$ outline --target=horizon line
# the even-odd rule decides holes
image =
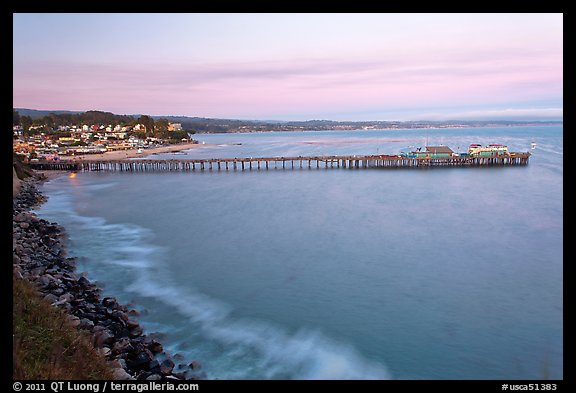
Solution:
[[[194,115],[172,114],[168,115],[166,114],[160,115],[140,113],[135,113],[129,114],[127,113],[121,114],[109,111],[97,109],[81,110],[57,109],[40,109],[20,107],[13,107],[14,110],[29,110],[41,112],[56,113],[60,112],[83,113],[92,111],[108,113],[119,116],[133,116],[168,117],[179,117],[219,120],[229,120],[253,122],[297,122],[326,121],[340,123],[357,123],[380,122],[398,122],[402,123],[417,122],[428,122],[432,123],[453,122],[534,122],[563,122],[563,117],[560,119],[516,119],[494,118],[488,119],[476,118],[462,119],[456,118],[441,120],[424,119],[404,120],[395,119],[383,120],[370,119],[364,120],[336,120],[324,118],[311,118],[304,120],[267,119],[259,119],[257,118],[245,119],[230,117],[207,117]]]

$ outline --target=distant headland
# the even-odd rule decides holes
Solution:
[[[118,115],[110,112],[94,111],[41,110],[21,108],[13,108],[22,117],[27,117],[37,122],[43,118],[56,125],[69,125],[74,122],[81,123],[84,118],[98,117],[102,119],[102,123],[117,124],[135,122],[142,117],[148,118],[160,124],[180,124],[184,130],[193,130],[197,133],[224,133],[282,131],[308,131],[341,130],[402,129],[439,128],[499,127],[518,126],[537,126],[562,125],[564,121],[539,121],[535,120],[525,121],[499,120],[452,120],[436,121],[432,120],[400,121],[391,120],[359,121],[311,120],[301,121],[265,120],[249,120],[227,119],[168,115],[162,116],[135,114],[129,115]]]

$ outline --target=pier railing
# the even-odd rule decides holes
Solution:
[[[395,155],[322,156],[239,158],[185,159],[158,160],[152,159],[122,160],[103,160],[95,161],[79,159],[55,161],[39,161],[31,163],[32,168],[42,170],[98,171],[137,172],[203,171],[207,170],[230,171],[311,168],[344,168],[349,169],[372,168],[411,168],[500,166],[528,165],[530,152],[523,152],[498,155],[477,157],[465,156],[456,156],[436,158],[424,157],[413,158]]]

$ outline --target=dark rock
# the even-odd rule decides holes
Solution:
[[[125,312],[118,310],[114,310],[111,314],[112,317],[117,320],[121,322],[125,325],[130,329],[130,326],[128,326],[127,322],[129,319]]]
[[[153,359],[149,364],[149,371],[155,373],[159,373],[160,371],[160,362],[157,360],[159,359]]]
[[[105,297],[102,301],[102,305],[108,308],[113,308],[118,305],[116,298],[112,297]]]
[[[197,370],[201,369],[202,366],[200,362],[196,360],[193,360],[188,366],[193,370]]]
[[[95,331],[93,335],[93,345],[95,348],[99,348],[103,346],[105,344],[112,344],[114,340],[114,336],[108,329],[98,330],[97,331],[95,327],[94,331]]]
[[[51,304],[56,302],[58,301],[58,297],[50,293],[49,293],[44,296],[44,299],[50,302]]]
[[[125,352],[127,352],[133,348],[130,344],[130,340],[127,338],[122,338],[117,341],[114,344],[112,348],[113,353],[117,354]]]
[[[179,379],[184,380],[186,379],[186,372],[180,372],[172,374],[174,376]]]
[[[142,371],[137,374],[135,379],[138,380],[146,380],[146,378],[153,374],[152,373],[147,371]]]
[[[129,329],[133,329],[139,327],[139,323],[138,322],[127,318],[127,315],[125,321],[126,323],[126,327]],[[127,314],[123,313],[121,314],[125,315]]]
[[[147,350],[147,345],[144,341],[146,337],[139,336],[141,337],[131,338],[130,343],[134,350],[140,352]]]
[[[138,353],[133,359],[127,359],[127,365],[129,369],[137,371],[145,370],[149,370],[149,365],[152,360],[152,354],[146,351]]]
[[[94,327],[94,323],[90,320],[86,318],[82,318],[80,321],[80,323],[78,326],[80,329],[89,330],[91,331]]]
[[[133,338],[141,336],[143,334],[143,330],[141,327],[137,326],[129,331],[129,337]]]
[[[175,365],[173,361],[169,359],[166,359],[160,363],[160,372],[164,375],[169,375],[172,371]]]
[[[60,295],[64,294],[64,289],[63,289],[59,287],[55,289],[54,289],[50,292],[53,292],[51,293],[57,296],[62,296]]]
[[[83,312],[82,315],[85,318],[90,320],[94,322],[96,322],[100,321],[100,317],[97,313],[89,312]]]
[[[114,322],[110,320],[107,321],[111,323],[108,326],[109,330],[111,330],[115,336],[115,337],[119,338],[124,337],[128,337],[129,335],[129,331],[122,324],[118,322]]]
[[[148,344],[148,349],[153,353],[159,353],[163,351],[163,347],[162,344],[155,340],[152,341],[152,342]]]
[[[83,276],[78,279],[78,284],[84,287],[86,287],[90,286],[91,283],[90,282],[86,277]]]

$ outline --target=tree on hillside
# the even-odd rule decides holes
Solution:
[[[143,124],[146,128],[146,136],[150,136],[153,135],[154,129],[154,121],[150,116],[146,115],[141,115],[138,119],[138,123]]]
[[[164,132],[168,131],[169,122],[168,120],[164,118],[161,118],[155,121],[155,130],[159,132]]]
[[[51,128],[55,126],[54,117],[56,115],[52,114],[49,114],[51,115],[44,116],[42,119],[42,123]]]
[[[20,115],[18,111],[16,111],[13,107],[13,126],[20,125]]]
[[[32,125],[32,120],[30,116],[21,116],[20,119],[20,125],[22,126],[23,130],[23,135],[26,136],[28,135],[30,126]]]

